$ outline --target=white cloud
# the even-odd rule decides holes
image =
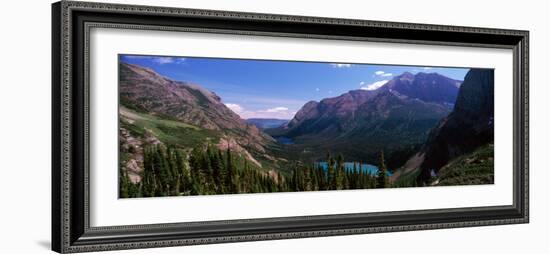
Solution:
[[[148,58],[147,56],[133,55],[123,55],[124,58],[133,59],[139,59]]]
[[[272,113],[275,112],[288,111],[288,108],[284,107],[274,107],[276,108],[271,108],[264,111],[267,112]]]
[[[164,64],[168,64],[172,63],[179,64],[185,62],[185,58],[167,57],[156,57],[152,58],[152,60],[153,62],[161,65]]]
[[[232,103],[226,103],[225,105],[230,109],[236,113],[238,114],[244,111],[242,107],[240,105]]]
[[[432,67],[423,67],[424,70],[428,70],[433,69]]]
[[[320,88],[317,88],[315,89],[317,93],[318,92],[320,91]]]
[[[175,62],[173,61],[175,60],[171,57],[154,57],[156,58],[152,58],[152,62],[159,64],[167,64]]]
[[[360,84],[361,88],[359,89],[366,90],[371,90],[369,91],[375,90],[385,85],[389,80],[380,80],[382,81],[377,81],[373,83],[369,84],[367,84],[364,82],[360,82]]]
[[[352,64],[335,63],[334,63],[329,64],[334,68],[348,68],[352,67]]]
[[[376,76],[387,77],[394,75],[391,73],[387,73],[383,71],[377,71],[374,73]]]
[[[292,119],[296,113],[296,111],[291,111],[286,107],[281,107],[283,106],[278,107],[270,108],[262,110],[248,110],[238,104],[232,103],[226,103],[225,105],[234,112],[239,115],[242,119],[257,118],[265,118],[288,119]]]
[[[176,57],[169,57],[151,56],[131,55],[126,55],[123,57],[130,59],[148,59],[152,62],[160,65],[173,63],[178,64],[185,62],[186,58]]]

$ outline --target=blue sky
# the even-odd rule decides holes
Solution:
[[[162,75],[173,80],[191,82],[202,86],[220,96],[225,104],[244,119],[251,118],[268,118],[291,119],[298,110],[306,103],[312,100],[319,101],[325,98],[338,96],[351,90],[362,89],[371,90],[381,87],[389,80],[407,71],[412,73],[425,72],[436,72],[454,79],[462,80],[469,69],[465,68],[450,68],[415,66],[327,63],[259,60],[224,59],[216,58],[119,55],[120,61],[150,68]]]

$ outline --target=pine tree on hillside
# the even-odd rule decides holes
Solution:
[[[177,170],[178,184],[179,182],[178,189],[178,195],[180,195],[180,193],[186,193],[191,190],[190,189],[191,184],[190,173],[187,166],[185,159],[185,154],[181,151],[177,149],[176,149],[174,153],[176,153],[174,157]]]
[[[340,190],[344,189],[344,180],[345,174],[344,163],[344,159],[341,153],[337,157],[336,161],[336,165],[335,188],[336,190]]]
[[[191,195],[202,195],[207,193],[206,184],[206,178],[204,168],[205,165],[203,152],[200,147],[197,147],[192,150],[189,160],[190,169],[192,182],[191,191]]]
[[[129,189],[131,184],[129,180],[127,172],[124,170],[123,169],[122,165],[119,170],[119,198],[126,198],[130,197]]]
[[[223,165],[218,151],[212,151],[209,155],[211,163],[210,162],[212,169],[212,176],[216,193],[223,193],[222,182],[222,171]]]
[[[229,192],[227,182],[228,175],[227,171],[226,162],[222,150],[218,149],[217,152],[217,160],[220,168],[219,177],[218,181],[219,181],[218,191],[220,194],[224,194]]]
[[[255,180],[252,180],[254,176],[254,175],[252,171],[249,166],[248,160],[245,158],[243,158],[243,178],[244,178],[241,182],[240,180],[240,185],[242,190],[248,190],[251,186],[250,182],[252,182]]]
[[[206,193],[204,194],[213,194],[214,192],[214,185],[212,177],[212,170],[211,161],[209,155],[211,152],[210,145],[208,145],[206,149],[201,155],[201,166],[202,172],[204,179],[204,189]]]
[[[386,170],[387,170],[384,159],[384,155],[383,151],[381,151],[379,159],[378,172],[376,184],[377,189],[378,188],[385,188],[389,187],[388,180],[386,174]]]
[[[236,168],[235,161],[233,160],[230,148],[229,149],[229,145],[226,151],[226,171],[227,175],[226,180],[226,187],[228,191],[228,193],[238,193],[238,176],[236,172]]]
[[[313,190],[312,177],[311,171],[308,166],[303,169],[303,190],[306,191],[311,191]]]
[[[153,148],[145,148],[144,151],[144,169],[142,173],[142,178],[141,182],[142,188],[142,192],[143,196],[148,197],[152,197],[156,196],[157,188],[157,183],[155,170],[153,162],[153,156],[154,152]]]
[[[334,167],[335,165],[335,160],[331,157],[330,153],[327,153],[327,161],[326,159],[327,167],[327,177],[328,183],[327,190],[332,190],[336,189],[336,176]]]

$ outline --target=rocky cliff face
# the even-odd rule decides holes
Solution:
[[[455,80],[439,74],[437,73],[423,73],[421,72],[415,75],[407,72],[391,80],[382,89],[390,89],[410,98],[415,98],[427,102],[432,102],[442,104],[451,105],[455,103],[460,85],[462,81]]]
[[[453,111],[446,118],[442,119],[436,127],[432,130],[426,143],[418,155],[424,158],[418,162],[421,172],[418,178],[419,181],[423,182],[430,178],[433,173],[437,173],[441,167],[445,165],[451,160],[461,155],[471,152],[481,146],[489,143],[494,140],[494,71],[485,69],[473,69],[468,72],[459,91]]]
[[[205,129],[221,133],[224,142],[234,143],[242,147],[251,148],[262,153],[266,144],[274,141],[271,137],[265,134],[253,125],[248,124],[223,104],[217,95],[197,85],[171,80],[160,75],[150,69],[125,63],[120,63],[120,76],[119,85],[120,103],[124,106],[134,110],[182,122]]]
[[[339,135],[343,131],[352,127],[357,112],[360,106],[364,104],[367,100],[375,97],[378,93],[374,91],[355,90],[341,95],[337,97],[324,99],[320,102],[311,101],[307,103],[300,109],[292,120],[284,127],[285,131],[285,136],[294,137],[302,135],[321,134]]]

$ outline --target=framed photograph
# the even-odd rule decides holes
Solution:
[[[528,149],[528,31],[280,15],[63,1],[52,5],[52,97],[52,250],[63,253],[356,234],[524,223],[529,220]]]

